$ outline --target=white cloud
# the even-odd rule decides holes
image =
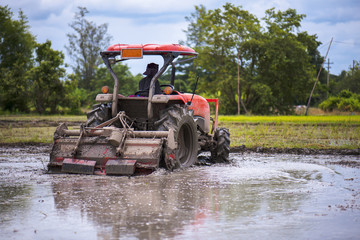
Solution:
[[[258,17],[259,19],[264,17],[265,15],[265,11],[269,9],[274,7],[277,10],[285,10],[289,8],[292,8],[290,4],[289,4],[287,0],[276,0],[272,1],[264,0],[260,0],[256,1],[251,1],[245,5],[243,5],[245,10],[247,10],[251,13]]]
[[[94,17],[90,19],[99,23],[102,21],[109,24],[108,31],[113,37],[113,39],[117,44],[118,42],[125,43],[178,43],[179,40],[184,39],[185,35],[182,30],[186,28],[187,24],[185,20],[173,23],[162,22],[155,24],[139,24],[135,21],[131,19],[125,18],[110,18]]]
[[[107,0],[103,1],[99,0],[83,1],[75,1],[75,4],[80,5],[82,4],[88,6],[90,10],[93,7],[99,10],[104,11],[117,11],[121,14],[122,13],[141,13],[145,12],[150,14],[157,13],[163,14],[167,12],[174,13],[172,12],[192,11],[194,6],[202,3],[212,5],[216,0],[205,1],[203,0],[169,0],[165,1],[159,0],[152,1],[142,0],[125,0],[111,1]]]
[[[73,17],[74,14],[70,8],[63,8],[59,14],[50,13],[45,21],[41,19],[37,19],[32,21],[30,19],[31,30],[33,34],[37,36],[37,41],[42,42],[46,41],[47,39],[51,40],[53,44],[53,48],[59,50],[64,50],[64,46],[67,40],[66,35],[71,30],[68,25]]]
[[[342,22],[334,24],[329,22],[323,22],[319,23],[311,22],[303,22],[303,30],[307,30],[309,34],[317,34],[318,38],[323,44],[324,46],[320,48],[320,53],[325,56],[329,42],[330,42],[331,38],[334,38],[332,45],[330,49],[328,57],[333,64],[332,66],[331,72],[335,74],[339,74],[343,70],[348,70],[348,68],[352,63],[353,59],[354,60],[360,61],[360,41],[357,39],[360,39],[360,31],[353,31],[360,28],[360,21],[352,21],[348,22]]]
[[[105,0],[64,0],[60,1],[48,0],[2,0],[1,5],[8,5],[16,15],[20,7],[29,19],[32,33],[37,36],[38,42],[43,42],[47,39],[52,41],[54,49],[65,51],[64,46],[68,41],[66,36],[71,30],[69,26],[78,6],[85,6],[90,12],[88,17],[97,24],[109,23],[108,33],[113,36],[113,43],[176,43],[180,40],[185,40],[185,35],[182,31],[188,27],[184,18],[194,12],[194,5],[204,4],[207,9],[217,8],[225,4],[228,0],[170,0],[166,1],[158,0],[119,0],[115,1]],[[321,42],[328,43],[333,36],[335,41],[329,55],[334,63],[332,71],[337,73],[348,68],[353,59],[360,60],[359,44],[360,32],[356,29],[360,29],[360,3],[356,0],[322,0],[318,1],[308,0],[297,1],[291,0],[255,0],[251,1],[241,0],[229,0],[236,5],[242,5],[244,9],[255,15],[260,19],[265,15],[265,10],[274,7],[278,10],[285,10],[289,8],[297,9],[297,13],[303,13],[307,15],[302,24],[302,29],[312,34],[317,34]],[[326,53],[326,48],[320,49]]]
[[[145,24],[139,25],[134,20],[126,18],[103,17],[92,17],[91,20],[100,23],[101,21],[109,23],[108,33],[113,36],[112,43],[114,44],[118,43],[129,44],[143,44],[152,43],[161,44],[178,43],[179,40],[185,40],[185,35],[182,30],[188,26],[184,19],[182,22],[172,23],[168,23],[164,22],[156,24]],[[141,73],[144,71],[145,67],[148,62],[152,61],[161,65],[163,61],[161,57],[155,58],[151,58],[147,57],[143,60],[134,60],[126,62],[131,69],[134,74]]]

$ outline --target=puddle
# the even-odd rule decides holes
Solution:
[[[10,149],[0,148],[0,233],[4,239],[172,239],[322,239],[357,239],[360,233],[360,169],[333,163],[340,162],[359,162],[358,156],[334,156],[324,155],[308,156],[273,154],[232,154],[233,164],[227,165],[199,166],[169,173],[162,169],[148,176],[130,177],[89,176],[79,175],[48,175],[43,170],[49,155],[27,149]]]

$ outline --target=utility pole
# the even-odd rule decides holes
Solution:
[[[353,61],[353,65],[352,72],[352,77],[354,75],[355,61],[354,59]]]
[[[329,83],[330,69],[330,67],[331,69],[330,64],[334,64],[332,63],[331,63],[329,58],[328,57],[327,68],[327,90],[328,88],[326,98],[328,98],[329,92]]]
[[[329,46],[327,50],[326,55],[322,64],[318,73],[317,78],[315,82],[312,90],[310,94],[306,109],[305,114],[306,117],[308,113],[308,110],[310,106],[311,99],[317,83],[319,79],[320,74],[327,57],[329,51],[333,40],[333,37],[330,42]]]
[[[238,102],[237,100],[238,104],[238,115],[240,115],[240,104],[242,105],[246,114],[248,114],[248,112],[245,105],[244,104],[241,97],[241,93],[240,76],[240,54],[239,51],[237,56],[238,60],[237,66],[238,84]]]

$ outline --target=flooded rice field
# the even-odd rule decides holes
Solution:
[[[198,166],[169,173],[164,170],[160,170],[148,176],[122,177],[46,174],[45,169],[49,158],[47,147],[6,148],[2,147],[0,151],[0,234],[2,239],[360,239],[360,179],[359,156],[312,155],[308,156],[276,154],[231,154],[233,163],[229,165]]]

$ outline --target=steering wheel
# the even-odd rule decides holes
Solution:
[[[149,89],[145,89],[147,90],[140,90],[136,92],[135,92],[134,96],[135,94],[135,96],[140,94],[141,93],[149,93]]]
[[[139,94],[144,93],[149,93],[149,89],[144,89],[146,90],[140,90],[134,93],[136,94],[134,94],[135,96],[138,95],[142,96]],[[173,90],[175,89],[173,85],[169,84],[163,84],[159,86],[161,87],[159,88],[168,87],[169,87]]]

